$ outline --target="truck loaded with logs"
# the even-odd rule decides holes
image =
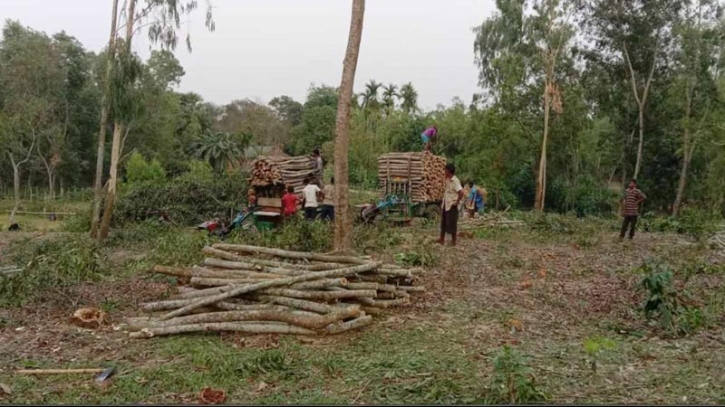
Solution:
[[[440,207],[445,189],[445,171],[446,159],[428,152],[400,152],[384,154],[378,158],[378,176],[381,194],[381,198],[377,203],[358,206],[361,221],[368,223],[374,223],[384,220],[401,223],[407,223],[414,217],[424,217],[431,221],[437,219],[440,214]]]

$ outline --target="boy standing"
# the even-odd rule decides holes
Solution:
[[[628,188],[625,193],[625,197],[622,199],[624,220],[622,226],[619,239],[623,240],[627,231],[628,226],[630,227],[629,234],[629,239],[632,240],[634,236],[638,217],[639,205],[641,203],[647,198],[637,187],[637,181],[633,178],[629,183]]]
[[[317,216],[318,200],[318,195],[321,195],[324,199],[324,195],[321,190],[314,182],[314,178],[309,178],[306,185],[303,190],[303,202],[305,218],[308,220],[315,220]]]
[[[299,198],[294,192],[294,187],[288,185],[287,191],[282,198],[283,213],[282,213],[284,217],[290,217],[296,214],[298,210]]]

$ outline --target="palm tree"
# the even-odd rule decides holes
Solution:
[[[393,84],[389,84],[388,86],[383,86],[383,106],[385,106],[387,112],[390,112],[395,106],[395,98],[399,97],[399,94],[397,92],[397,86]]]
[[[418,93],[410,82],[405,84],[401,87],[400,96],[402,100],[401,107],[406,113],[410,113],[414,112],[418,110],[417,103]]]
[[[378,92],[382,84],[375,81],[371,79],[369,83],[365,85],[365,90],[362,96],[363,100],[362,106],[364,110],[374,112],[379,110],[380,104],[378,97]]]
[[[353,89],[362,33],[365,4],[365,0],[353,0],[347,48],[343,64],[343,70],[339,95],[336,121],[334,158],[335,162],[334,172],[336,183],[334,201],[336,210],[334,238],[336,251],[348,251],[352,246],[351,221],[349,211],[348,181],[349,175],[348,159],[351,103],[353,95]],[[377,98],[377,87],[374,93]]]
[[[209,163],[214,169],[221,172],[230,164],[235,162],[243,157],[245,149],[252,137],[248,135],[240,135],[223,132],[207,133],[194,142],[190,147],[190,153],[194,156]]]

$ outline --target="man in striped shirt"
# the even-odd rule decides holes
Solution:
[[[629,240],[633,239],[637,222],[639,209],[639,204],[645,200],[646,196],[638,189],[636,180],[632,179],[629,183],[628,188],[625,192],[625,196],[622,200],[623,206],[623,212],[624,218],[620,234],[620,240],[623,240],[627,231],[628,226],[630,227],[629,234]]]

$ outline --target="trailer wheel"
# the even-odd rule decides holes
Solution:
[[[440,211],[440,206],[435,204],[430,204],[425,208],[424,217],[430,222],[434,222],[438,220],[439,219],[441,210]]]

